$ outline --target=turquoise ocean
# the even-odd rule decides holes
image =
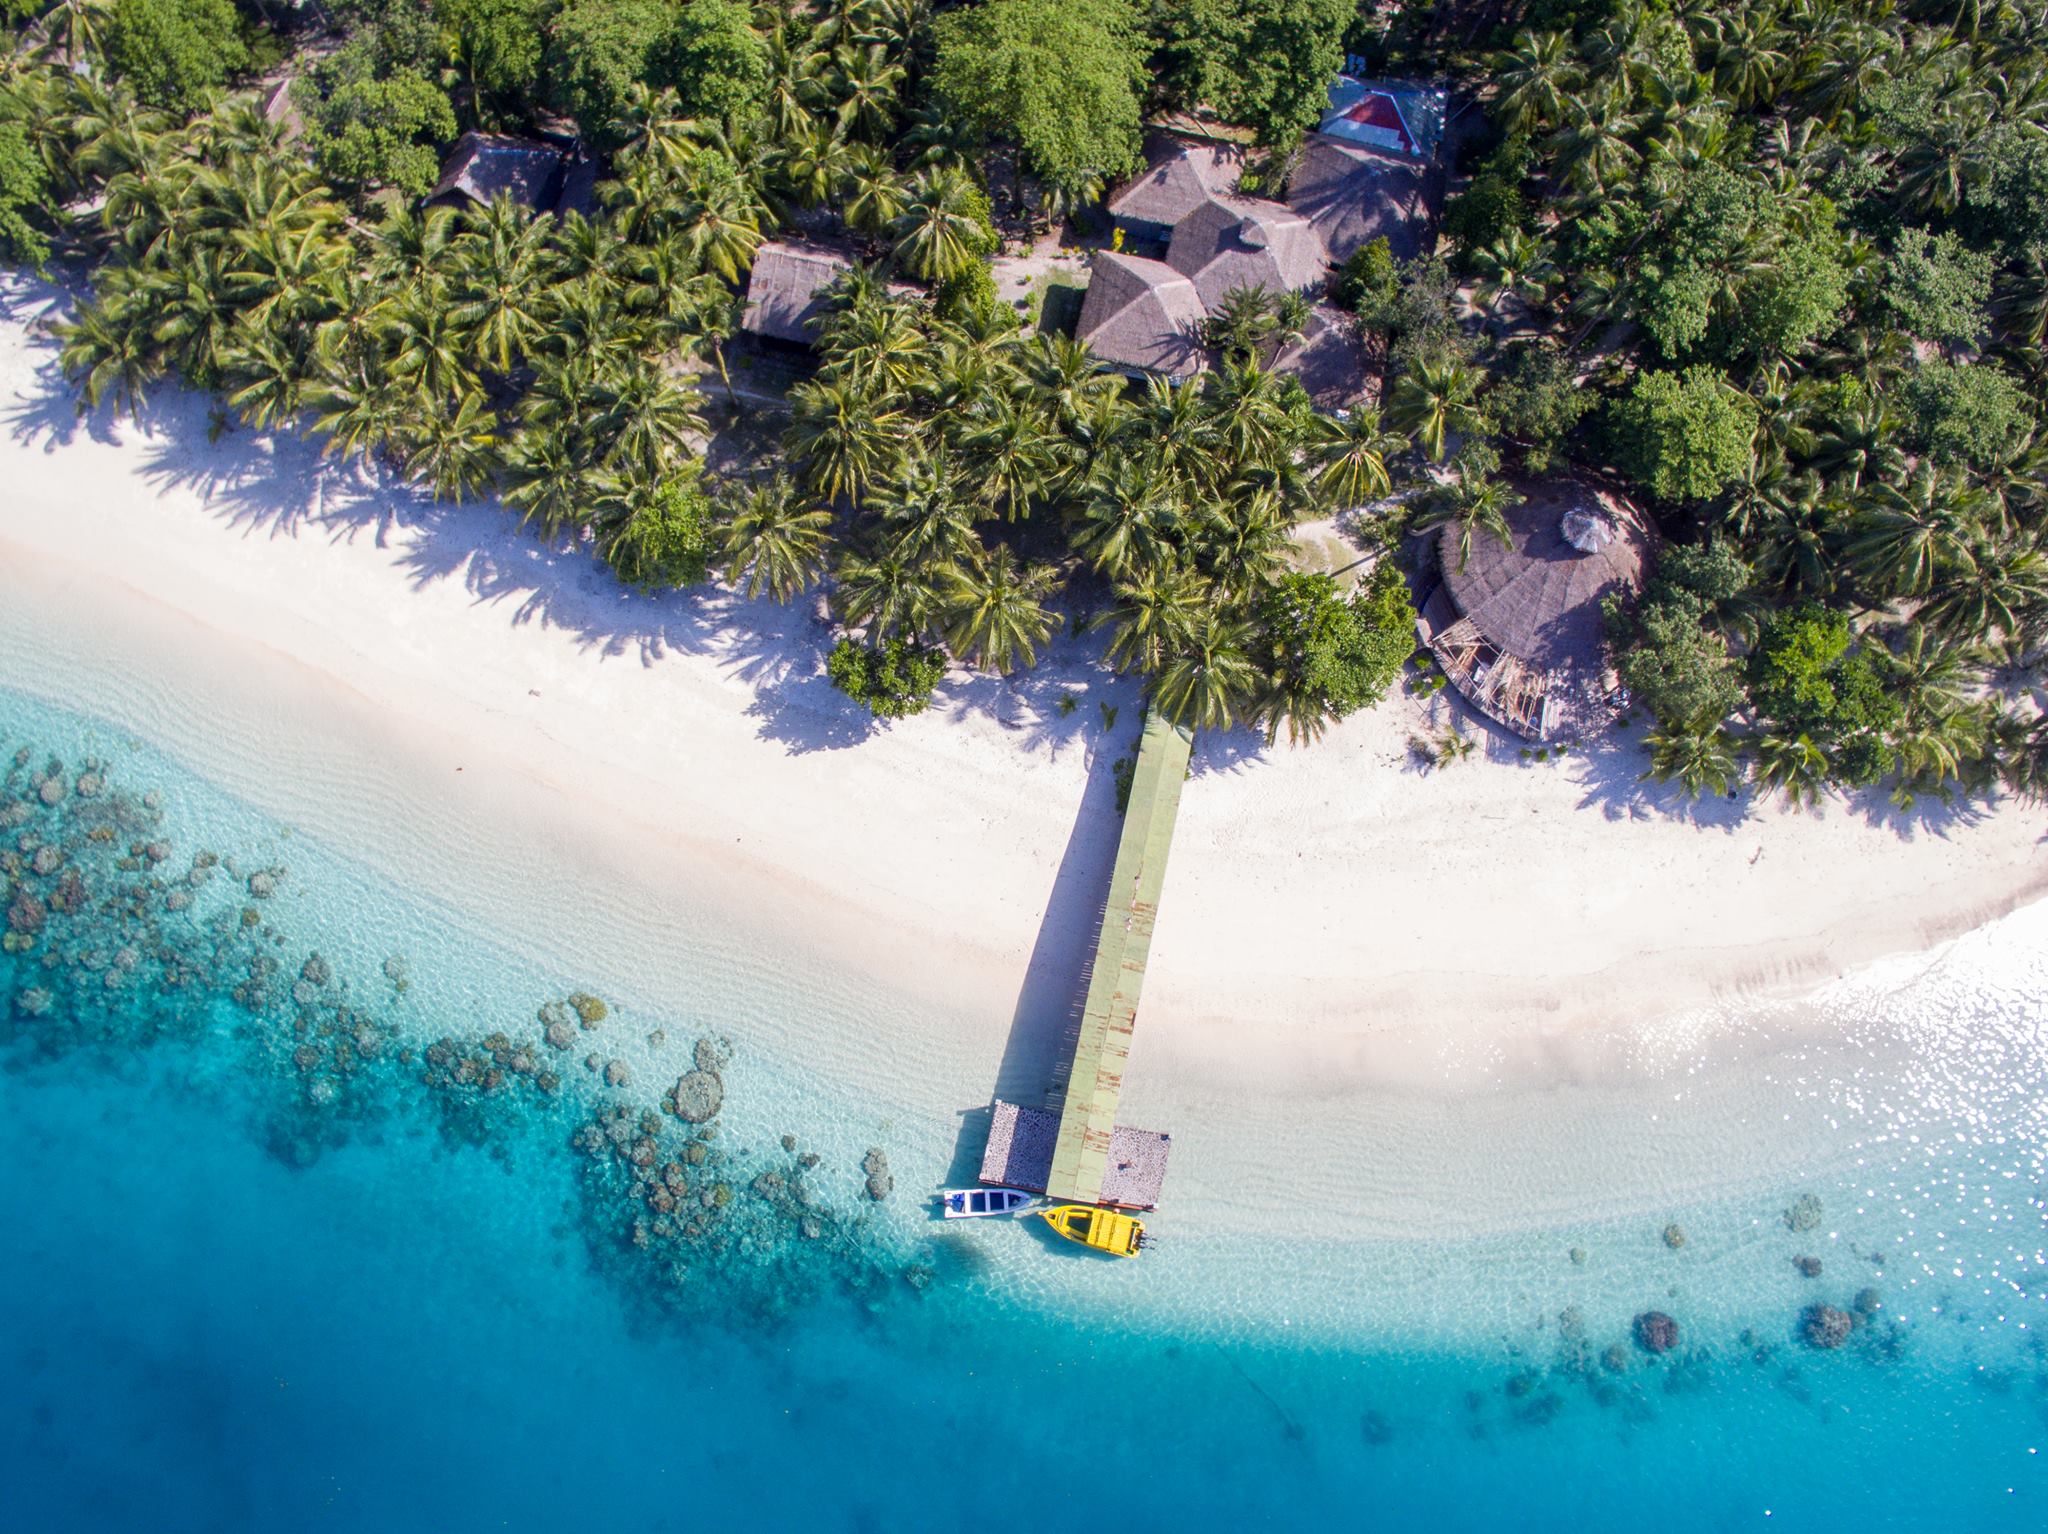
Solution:
[[[2026,911],[1876,1003],[1838,1049],[1780,1055],[1747,1098],[1751,1136],[1772,1111],[1832,1126],[1827,1152],[1715,1189],[1692,1168],[1654,1218],[1567,1188],[1512,1230],[1320,1240],[1285,1208],[1213,1230],[1163,1209],[1158,1252],[1119,1266],[1060,1249],[1025,1226],[943,1228],[926,1216],[955,1128],[898,1121],[799,1058],[761,1018],[807,1011],[846,1035],[886,996],[761,958],[703,914],[684,987],[557,971],[464,913],[259,812],[123,721],[0,689],[0,869],[10,901],[0,992],[0,1526],[25,1530],[916,1529],[1109,1528],[2037,1530],[2048,1526],[2048,1166],[2048,920]],[[1514,1161],[1492,1115],[1435,1106],[1428,1131],[1473,1161]],[[1636,1316],[1671,1318],[1676,1342],[1652,1354]],[[878,1149],[894,1189],[872,1199],[862,1158]]]

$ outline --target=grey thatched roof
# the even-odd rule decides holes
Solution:
[[[815,340],[812,324],[826,308],[825,292],[853,264],[847,256],[830,248],[787,241],[768,241],[758,247],[749,280],[742,327],[755,334],[786,341],[809,344]]]
[[[1597,667],[1604,645],[1601,604],[1610,593],[1640,590],[1649,557],[1650,536],[1638,512],[1620,497],[1575,480],[1517,482],[1520,499],[1506,514],[1513,540],[1507,546],[1486,532],[1475,533],[1468,560],[1459,568],[1459,531],[1454,524],[1443,529],[1439,546],[1445,588],[1460,613],[1470,618],[1491,644],[1521,661],[1546,670],[1572,665]],[[1582,552],[1567,541],[1561,524],[1574,508],[1597,511],[1614,525],[1616,535],[1596,552]]]
[[[1288,184],[1287,206],[1308,219],[1316,230],[1332,263],[1339,264],[1372,239],[1385,235],[1395,257],[1406,258],[1416,254],[1428,215],[1424,169],[1324,135],[1310,134]]]
[[[1167,264],[1104,249],[1096,254],[1076,333],[1103,360],[1117,366],[1181,377],[1205,370],[1208,361],[1200,341],[1200,328],[1206,313],[1193,282]]]
[[[1304,290],[1322,281],[1329,266],[1323,244],[1305,217],[1282,205],[1257,199],[1212,196],[1174,227],[1167,262],[1192,281],[1204,305],[1214,309],[1231,289],[1263,287],[1275,293]]]
[[[471,132],[462,135],[444,160],[441,178],[427,199],[430,203],[452,203],[465,200],[486,206],[500,196],[508,196],[536,212],[554,211],[561,190],[567,155],[557,147],[537,141]]]
[[[1125,188],[1107,203],[1113,218],[1167,226],[1176,225],[1215,194],[1229,192],[1235,185],[1244,165],[1244,150],[1236,145],[1196,142],[1166,137],[1153,142],[1148,171]]]
[[[1296,377],[1319,408],[1326,410],[1348,409],[1364,401],[1371,389],[1370,357],[1355,320],[1325,304],[1314,305],[1300,338],[1281,351],[1273,364],[1273,370]]]

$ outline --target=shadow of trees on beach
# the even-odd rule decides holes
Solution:
[[[585,653],[657,666],[673,654],[706,659],[753,692],[746,710],[760,737],[794,754],[848,749],[892,728],[831,686],[824,667],[836,634],[818,597],[783,606],[712,585],[652,594],[623,586],[585,541],[543,542],[494,499],[446,504],[378,465],[335,460],[304,434],[248,430],[209,397],[167,382],[125,417],[108,402],[89,410],[58,368],[56,341],[38,333],[70,313],[77,294],[66,282],[17,276],[0,281],[0,316],[30,332],[31,383],[3,405],[5,428],[15,440],[54,452],[87,440],[104,446],[138,445],[143,476],[156,487],[198,495],[221,522],[244,535],[351,542],[368,536],[418,590],[458,581],[478,607],[565,634]],[[1104,638],[1068,627],[1045,645],[1039,666],[1009,678],[952,667],[933,698],[932,715],[951,722],[983,717],[1014,734],[1021,749],[1055,758],[1077,744],[1091,752],[1091,783],[1115,761],[1114,737],[1137,733],[1143,686],[1104,664]],[[1641,725],[1601,731],[1560,761],[1533,762],[1523,743],[1449,693],[1426,708],[1432,725],[1454,723],[1497,766],[1568,772],[1580,789],[1578,808],[1596,808],[1608,820],[1665,817],[1729,835],[1772,801],[1747,784],[1731,795],[1691,799],[1679,786],[1646,779]],[[1907,841],[1980,823],[2002,800],[1923,798],[1901,808],[1880,789],[1829,797],[1810,815],[1849,815]],[[1190,768],[1194,777],[1237,772],[1270,759],[1275,749],[1258,729],[1199,732]],[[711,472],[733,474],[759,462],[769,438],[744,418],[706,453]]]

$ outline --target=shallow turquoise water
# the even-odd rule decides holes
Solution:
[[[1605,1528],[2036,1529],[2046,1522],[2040,1448],[2048,1439],[2040,1025],[2010,1018],[1944,1054],[1896,1055],[1831,1091],[1890,1127],[1828,1174],[1681,1204],[1689,1244],[1673,1254],[1633,1219],[1459,1241],[1287,1247],[1266,1267],[1242,1238],[1182,1229],[1119,1290],[1059,1283],[1072,1259],[1008,1231],[939,1242],[914,1215],[926,1141],[880,1131],[833,1088],[729,1026],[778,982],[719,957],[687,1004],[653,1016],[641,998],[552,1050],[537,1009],[607,977],[552,974],[335,852],[290,835],[117,728],[0,691],[0,773],[25,749],[0,798],[0,848],[46,912],[24,951],[0,958],[0,1469],[8,1526],[41,1529],[551,1529],[614,1519],[638,1528],[1273,1527]],[[666,1080],[606,1087],[583,1056],[640,1060],[651,1029],[710,1043],[726,1097],[695,1162],[689,1127],[655,1109]],[[1374,1290],[1421,1274],[1441,1301],[1439,1325],[1377,1324]],[[1678,1316],[1680,1346],[1655,1360],[1628,1340],[1627,1315],[1654,1307]],[[1825,1300],[1858,1322],[1838,1352],[1802,1344],[1802,1307]],[[671,1212],[629,1197],[638,1142],[674,1174]],[[861,1196],[858,1157],[880,1139],[901,1185],[881,1207]],[[1813,1232],[1793,1233],[1781,1216],[1804,1193],[1828,1211]],[[53,756],[63,762],[61,803],[43,807],[35,780]],[[1792,1253],[1820,1252],[1821,1278],[1791,1273]],[[1569,1240],[1595,1249],[1583,1274],[1559,1256]],[[600,1131],[621,1104],[635,1117],[615,1142]],[[202,849],[223,860],[194,882]]]

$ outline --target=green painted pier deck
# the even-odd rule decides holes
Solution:
[[[1144,728],[1059,1122],[1045,1193],[1054,1199],[1101,1204],[1124,1075],[1181,795],[1191,753],[1192,731],[1171,723],[1155,709]]]

